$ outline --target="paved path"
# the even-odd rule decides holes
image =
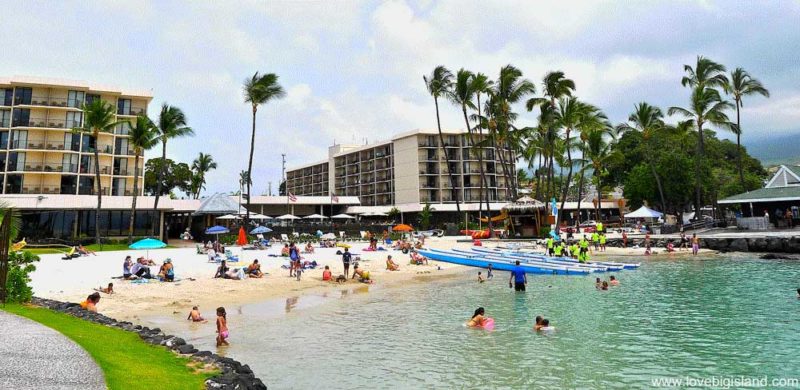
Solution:
[[[98,390],[106,388],[102,371],[85,350],[68,338],[54,330],[29,319],[20,317],[0,310],[0,389],[75,389]]]

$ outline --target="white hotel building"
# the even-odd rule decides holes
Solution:
[[[355,196],[359,198],[361,205],[348,207],[347,211],[352,213],[387,212],[394,206],[402,212],[418,212],[427,202],[438,212],[456,210],[455,201],[462,203],[462,211],[479,211],[481,179],[478,150],[471,145],[486,137],[474,133],[472,142],[465,130],[444,130],[444,140],[449,159],[449,165],[440,145],[437,130],[420,129],[396,135],[390,140],[364,145],[347,145],[337,144],[330,147],[327,159],[287,169],[286,176],[288,192],[300,196]],[[492,146],[482,149],[484,168],[492,210],[498,210],[510,200],[509,183],[504,180],[502,160],[506,163],[506,168],[510,174],[515,174],[514,160],[510,149]],[[451,185],[448,172],[455,173],[455,186]]]

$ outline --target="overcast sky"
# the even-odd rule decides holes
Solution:
[[[149,111],[154,120],[163,101],[183,108],[197,136],[170,143],[168,156],[188,163],[200,152],[211,153],[220,167],[208,176],[207,192],[235,190],[239,171],[246,169],[251,124],[250,107],[243,102],[242,82],[256,71],[277,73],[288,97],[259,109],[257,125],[257,145],[254,170],[254,193],[264,193],[270,180],[276,193],[281,174],[280,153],[286,153],[289,166],[324,159],[331,143],[360,143],[388,138],[395,133],[436,126],[433,104],[421,78],[440,63],[455,71],[462,67],[495,77],[501,66],[512,63],[539,86],[542,76],[549,70],[562,70],[577,83],[577,96],[603,108],[614,123],[624,120],[637,102],[645,101],[664,107],[686,104],[689,92],[680,85],[684,64],[692,64],[699,53],[733,68],[739,65],[761,80],[772,93],[771,99],[755,97],[745,101],[742,124],[746,139],[798,131],[800,120],[800,1],[641,1],[532,2],[528,1],[237,1],[104,1],[4,1],[0,36],[6,44],[0,63],[1,76],[26,75],[63,78],[152,90],[154,98]],[[442,105],[443,127],[464,127],[459,110],[446,103]],[[531,123],[535,115],[522,111],[519,123]],[[161,155],[156,149],[147,156]]]

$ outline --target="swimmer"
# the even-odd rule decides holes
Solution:
[[[607,290],[609,289],[609,285],[607,281],[603,281],[602,284],[601,290]]]
[[[467,326],[470,327],[482,327],[486,318],[484,315],[485,311],[483,307],[478,307],[480,308],[476,309],[473,315],[469,321],[467,322]]]
[[[798,299],[800,299],[800,288],[797,289]]]
[[[555,328],[550,326],[550,324],[549,319],[543,319],[541,325],[540,331],[547,332],[556,330],[555,329]]]
[[[194,322],[201,322],[205,323],[208,321],[204,319],[199,311],[199,310],[198,306],[193,306],[192,310],[190,312],[188,318],[187,316],[187,320],[190,320]]]
[[[484,283],[486,279],[483,277],[482,272],[479,271],[478,274],[478,279],[479,283]]]
[[[599,289],[602,287],[602,282],[600,278],[598,277],[596,279],[595,286],[598,290]]]
[[[609,284],[611,285],[615,285],[615,286],[620,284],[614,275],[610,276],[610,280]]]
[[[540,331],[542,327],[543,317],[541,316],[536,316],[535,320],[535,324],[533,328],[535,332],[536,331]]]

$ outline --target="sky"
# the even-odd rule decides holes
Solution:
[[[361,144],[390,138],[395,133],[436,126],[435,108],[422,79],[438,65],[484,73],[495,79],[502,65],[513,64],[541,89],[541,79],[548,71],[561,70],[577,84],[576,96],[602,108],[614,124],[625,120],[637,102],[644,101],[666,108],[687,103],[690,92],[680,85],[684,64],[692,64],[700,54],[733,68],[742,67],[765,84],[772,98],[747,98],[742,113],[743,141],[800,132],[800,1],[577,1],[573,2],[495,1],[366,1],[344,0],[312,1],[29,1],[3,1],[0,36],[6,45],[0,60],[0,76],[20,75],[63,78],[153,91],[148,113],[154,120],[163,102],[182,108],[196,136],[170,142],[167,157],[190,164],[199,152],[210,153],[219,164],[207,177],[206,193],[237,190],[239,172],[247,168],[252,110],[243,100],[242,83],[256,72],[277,74],[287,97],[258,108],[253,193],[266,193],[270,181],[275,194],[281,177],[281,154],[286,153],[287,167],[327,159],[327,148],[335,142]],[[444,101],[441,110],[443,128],[464,128],[460,109]],[[518,125],[535,124],[535,115],[518,106]],[[161,156],[159,147],[146,156]]]

